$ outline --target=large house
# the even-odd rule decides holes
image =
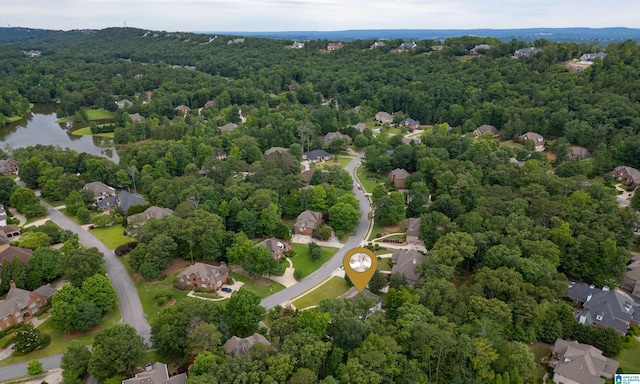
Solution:
[[[4,331],[9,327],[24,321],[28,321],[32,318],[33,314],[37,313],[40,309],[53,295],[56,291],[49,285],[41,286],[32,292],[27,290],[21,289],[16,287],[15,283],[11,280],[10,285],[10,289],[6,296],[5,300],[0,301],[0,330]]]
[[[268,149],[263,153],[267,156],[268,155],[270,155],[276,153],[284,153],[288,152],[288,149],[283,147],[272,147]]]
[[[121,109],[132,106],[133,104],[134,103],[127,99],[124,99],[117,101],[116,104],[119,110],[120,109]]]
[[[326,161],[331,159],[331,154],[325,151],[320,149],[316,149],[316,150],[309,151],[303,153],[302,159],[311,162],[317,162]]]
[[[621,288],[629,292],[636,298],[640,299],[640,254],[633,254],[632,258],[632,262],[626,267],[626,271],[623,279],[620,285]]]
[[[403,42],[398,46],[397,51],[400,52],[409,51],[415,49],[417,45],[413,42],[407,43],[408,42]]]
[[[398,125],[402,127],[407,127],[410,129],[418,129],[420,124],[420,122],[416,120],[409,118],[405,118],[407,119],[402,120]]]
[[[339,132],[330,132],[325,135],[323,140],[325,146],[329,146],[334,140],[339,139],[345,139],[349,145],[352,143],[352,139],[349,135],[343,134]]]
[[[519,138],[521,142],[532,141],[534,146],[534,151],[538,152],[539,151],[543,151],[545,148],[545,140],[543,136],[537,133],[533,132],[527,132],[519,137]]]
[[[532,56],[542,51],[541,50],[541,49],[533,47],[529,47],[525,48],[519,49],[514,52],[513,58],[527,57],[527,58]]]
[[[260,344],[270,346],[271,344],[263,335],[258,333],[254,333],[254,334],[245,338],[241,338],[236,336],[232,336],[223,346],[226,351],[233,357],[240,355],[246,357],[250,357],[250,348],[256,344]]]
[[[554,343],[553,355],[554,357],[550,364],[553,368],[553,382],[560,384],[604,384],[605,380],[600,377],[612,379],[618,369],[619,363],[612,359],[603,356],[601,350],[590,345],[586,344],[582,344],[576,341],[568,341],[559,339]]]
[[[568,154],[567,153],[567,158],[581,160],[587,159],[592,157],[590,153],[587,148],[579,146],[570,146],[570,150]]]
[[[4,175],[5,176],[12,174],[18,174],[19,168],[19,164],[16,160],[12,159],[7,159],[5,160],[0,160],[0,174]]]
[[[189,287],[193,289],[197,288],[209,291],[217,291],[225,284],[228,278],[228,269],[225,265],[217,266],[201,263],[195,263],[187,268],[177,276],[177,285],[183,288]]]
[[[360,292],[355,287],[351,287],[347,292],[337,298],[342,299],[356,300],[358,297],[363,296],[372,298],[376,300],[375,305],[369,308],[369,312],[373,314],[382,309],[382,298],[366,289]]]
[[[342,42],[339,42],[335,43],[328,43],[327,46],[327,51],[333,51],[341,49],[344,46]]]
[[[469,50],[469,54],[472,56],[479,56],[481,55],[488,50],[492,48],[492,46],[487,44],[480,44]]]
[[[176,107],[175,106],[174,110],[183,114],[183,116],[185,116],[189,113],[190,109],[190,108],[184,105],[180,105]]]
[[[587,53],[582,55],[579,60],[580,62],[591,63],[597,58],[604,60],[605,57],[606,59],[607,54],[603,52],[600,52],[596,53]]]
[[[379,124],[392,124],[393,122],[393,116],[390,114],[386,112],[381,111],[377,113],[376,112],[375,119]]]
[[[145,367],[145,371],[137,374],[133,377],[122,381],[122,384],[186,384],[187,374],[185,373],[178,374],[170,377],[168,372],[167,365],[161,362],[157,362],[152,365],[149,364]]]
[[[309,210],[305,210],[296,219],[294,226],[294,233],[297,234],[307,235],[311,235],[316,227],[322,223],[322,213]]]
[[[491,133],[494,137],[496,137],[500,135],[500,131],[494,126],[485,124],[479,127],[475,130],[474,131],[474,135],[477,137],[487,133]]]
[[[614,177],[617,180],[625,184],[640,184],[640,171],[634,168],[626,166],[617,166],[614,170],[610,172]]]
[[[287,241],[275,238],[268,238],[261,242],[255,246],[262,246],[268,249],[273,257],[276,259],[282,258],[286,253],[291,251],[291,246]]]
[[[601,328],[611,327],[617,330],[621,335],[625,335],[631,325],[640,326],[640,310],[637,305],[622,295],[615,291],[610,290],[607,286],[600,290],[591,284],[570,282],[568,289],[568,297],[581,306],[577,319],[579,323],[590,325]]]
[[[109,186],[103,183],[98,181],[87,183],[83,186],[82,190],[87,190],[92,192],[96,203],[110,196],[116,196],[116,192],[115,188]]]
[[[413,287],[419,279],[421,275],[420,273],[416,271],[417,266],[421,264],[425,261],[425,256],[422,254],[414,250],[394,250],[392,254],[392,261],[393,265],[391,273],[399,273],[405,277],[409,286]]]
[[[394,183],[395,187],[398,189],[403,189],[405,184],[405,181],[409,174],[406,170],[400,168],[396,168],[389,173],[389,177],[392,183]]]
[[[152,218],[161,219],[165,217],[173,214],[173,210],[156,206],[151,206],[144,211],[140,213],[132,215],[127,218],[127,224],[135,228],[139,227],[147,221]]]
[[[232,122],[230,122],[218,128],[221,132],[225,132],[229,133],[233,132],[234,129],[237,128],[238,125]]]

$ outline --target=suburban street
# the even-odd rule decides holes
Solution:
[[[29,362],[24,362],[22,363],[14,364],[0,368],[0,381],[6,381],[18,377],[27,376],[27,366]],[[42,364],[45,371],[57,368],[59,369],[62,355],[58,353],[58,355],[40,358],[38,359]]]
[[[351,175],[354,182],[353,193],[359,201],[361,214],[360,221],[354,233],[334,256],[317,270],[298,283],[263,299],[261,305],[269,309],[286,302],[296,297],[319,284],[327,278],[337,269],[342,265],[343,259],[346,252],[353,248],[361,246],[369,227],[370,219],[369,221],[370,204],[369,199],[365,196],[364,191],[357,188],[358,182],[354,175],[355,170],[364,155],[360,154],[351,161],[344,169]]]
[[[112,250],[107,247],[99,240],[89,232],[85,230],[69,218],[48,204],[41,202],[47,209],[47,217],[63,229],[66,229],[78,234],[80,242],[87,248],[95,247],[104,254],[104,266],[118,296],[118,300],[123,322],[134,327],[139,335],[142,336],[147,344],[151,345],[150,337],[151,333],[150,326],[146,319],[137,291],[129,275],[124,267],[117,258]]]

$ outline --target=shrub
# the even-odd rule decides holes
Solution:
[[[0,340],[0,348],[4,349],[10,344],[14,342],[15,336],[5,336],[4,338]]]
[[[133,241],[121,245],[117,247],[114,251],[116,255],[117,256],[122,256],[128,253],[137,247],[138,243],[137,241]]]
[[[173,287],[182,291],[185,291],[186,289],[186,287],[181,286],[177,284],[172,285],[175,286]]]
[[[300,280],[302,277],[302,271],[298,269],[297,268],[294,272],[294,277],[296,280]]]
[[[227,279],[226,285],[227,283],[227,285],[231,285],[235,284],[235,280],[231,277],[229,276]]]
[[[32,360],[34,361],[29,362],[28,366],[27,371],[29,375],[39,375],[45,372],[44,371],[44,370],[41,362],[37,360]]]
[[[156,305],[159,307],[161,307],[167,303],[167,299],[165,297],[161,297],[161,298],[156,299]]]

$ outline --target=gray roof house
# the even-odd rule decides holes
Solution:
[[[375,119],[376,121],[381,124],[392,124],[393,122],[393,116],[390,114],[386,112],[381,111],[377,113],[376,112]]]
[[[265,155],[269,155],[275,153],[279,153],[288,152],[288,149],[283,147],[271,147],[264,152]]]
[[[474,135],[477,137],[482,135],[486,133],[490,133],[496,137],[500,134],[500,131],[494,126],[485,124],[479,127],[475,130],[474,131]]]
[[[360,123],[359,123],[354,126],[353,127],[357,129],[360,132],[364,132],[364,131],[366,128],[366,124],[362,122]]]
[[[145,371],[137,374],[133,377],[122,381],[122,384],[186,384],[187,374],[183,373],[170,377],[168,372],[167,365],[161,362],[157,362],[152,365],[148,364],[145,368]]]
[[[573,159],[583,160],[584,159],[591,158],[592,156],[588,150],[587,148],[579,146],[570,146],[570,151],[567,155],[568,158]]]
[[[133,104],[134,103],[127,99],[123,99],[121,100],[116,102],[118,109],[122,109],[126,107],[132,106]]]
[[[351,287],[347,292],[337,298],[344,299],[356,300],[359,296],[364,296],[372,298],[376,300],[376,304],[373,307],[369,308],[370,313],[374,313],[381,309],[382,302],[382,298],[366,289],[361,292],[356,289],[355,287]]]
[[[399,273],[405,276],[409,286],[413,287],[419,279],[421,274],[415,270],[417,266],[425,261],[425,256],[422,254],[414,250],[394,250],[392,254],[392,263],[394,264],[392,268],[392,274]]]
[[[584,62],[592,62],[597,58],[603,59],[606,58],[607,54],[603,52],[600,52],[596,53],[588,53],[584,54],[580,57],[579,61]]]
[[[568,287],[568,297],[582,306],[577,318],[579,323],[601,327],[611,327],[617,330],[620,334],[625,335],[631,325],[638,325],[640,321],[640,312],[637,305],[622,295],[605,287],[601,290],[593,285],[589,285],[585,283],[577,283],[571,282]]]
[[[130,207],[137,205],[147,205],[149,204],[140,194],[136,193],[132,193],[122,190],[121,190],[116,197],[115,201],[117,206],[126,212]]]
[[[301,212],[296,219],[294,223],[294,233],[299,234],[311,235],[316,226],[320,225],[322,221],[322,214],[323,213],[309,210]]]
[[[612,379],[616,373],[619,365],[617,361],[603,356],[601,350],[590,345],[586,344],[582,344],[576,341],[568,341],[559,339],[555,342],[553,351],[554,359],[552,362],[554,369],[553,382],[559,383],[600,384],[606,383],[602,377]]]
[[[528,141],[532,141],[534,146],[534,151],[543,151],[545,148],[545,140],[543,136],[537,133],[533,132],[527,132],[519,137],[520,141],[524,142]]]
[[[234,123],[231,122],[217,128],[222,132],[224,132],[231,133],[238,125]]]
[[[262,246],[268,249],[274,258],[279,259],[284,256],[287,252],[291,251],[291,246],[287,241],[276,238],[268,238],[261,242],[255,246]]]
[[[528,57],[530,57],[542,51],[541,50],[541,49],[533,47],[529,47],[525,48],[519,49],[514,52],[513,58]]]
[[[272,345],[263,335],[258,333],[254,333],[254,334],[245,338],[240,338],[236,336],[232,336],[223,346],[226,351],[233,357],[240,355],[247,357],[250,357],[249,351],[252,346],[256,344],[262,344],[268,346]]]
[[[129,114],[129,117],[132,123],[139,122],[140,122],[146,119],[138,113],[134,113],[136,114]]]
[[[352,138],[349,136],[336,131],[337,132],[330,132],[325,135],[323,140],[324,142],[325,147],[326,146],[330,145],[333,141],[340,138],[345,139],[350,145],[352,142]]]
[[[397,125],[402,126],[403,126],[415,129],[419,128],[420,122],[411,118],[407,118],[403,120]]]
[[[329,153],[325,151],[320,149],[315,149],[317,150],[307,151],[309,152],[304,152],[302,158],[311,162],[317,162],[321,161],[330,160],[332,155]]]
[[[97,181],[86,183],[83,187],[83,189],[93,192],[94,199],[98,202],[110,196],[115,196],[116,194],[115,188],[109,186],[104,183]]]
[[[483,52],[492,48],[492,46],[487,44],[479,44],[481,45],[477,45],[473,48],[469,50],[469,54],[473,56],[478,56],[482,54]]]

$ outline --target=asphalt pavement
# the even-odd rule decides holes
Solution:
[[[371,209],[369,200],[362,190],[357,188],[358,182],[355,178],[354,172],[364,155],[360,154],[351,161],[344,169],[350,173],[354,181],[354,186],[352,192],[359,201],[361,214],[360,221],[354,233],[334,256],[317,270],[296,284],[265,298],[261,301],[261,305],[267,309],[280,305],[300,295],[310,289],[319,284],[327,278],[337,269],[342,265],[344,255],[351,249],[361,246],[369,227],[369,213]]]
[[[81,243],[88,248],[96,247],[104,256],[104,265],[110,280],[118,296],[119,306],[123,322],[134,327],[139,335],[142,336],[147,344],[151,346],[151,331],[150,326],[146,319],[136,288],[128,273],[122,264],[117,258],[112,250],[107,247],[99,240],[89,232],[85,230],[69,218],[48,204],[41,202],[47,209],[47,216],[55,223],[63,229],[67,229],[77,234]]]
[[[24,362],[3,367],[0,367],[0,381],[5,381],[16,378],[28,375],[27,370],[27,366],[29,362]],[[61,360],[62,354],[36,359],[41,362],[45,371],[47,371],[52,369],[59,368]]]

